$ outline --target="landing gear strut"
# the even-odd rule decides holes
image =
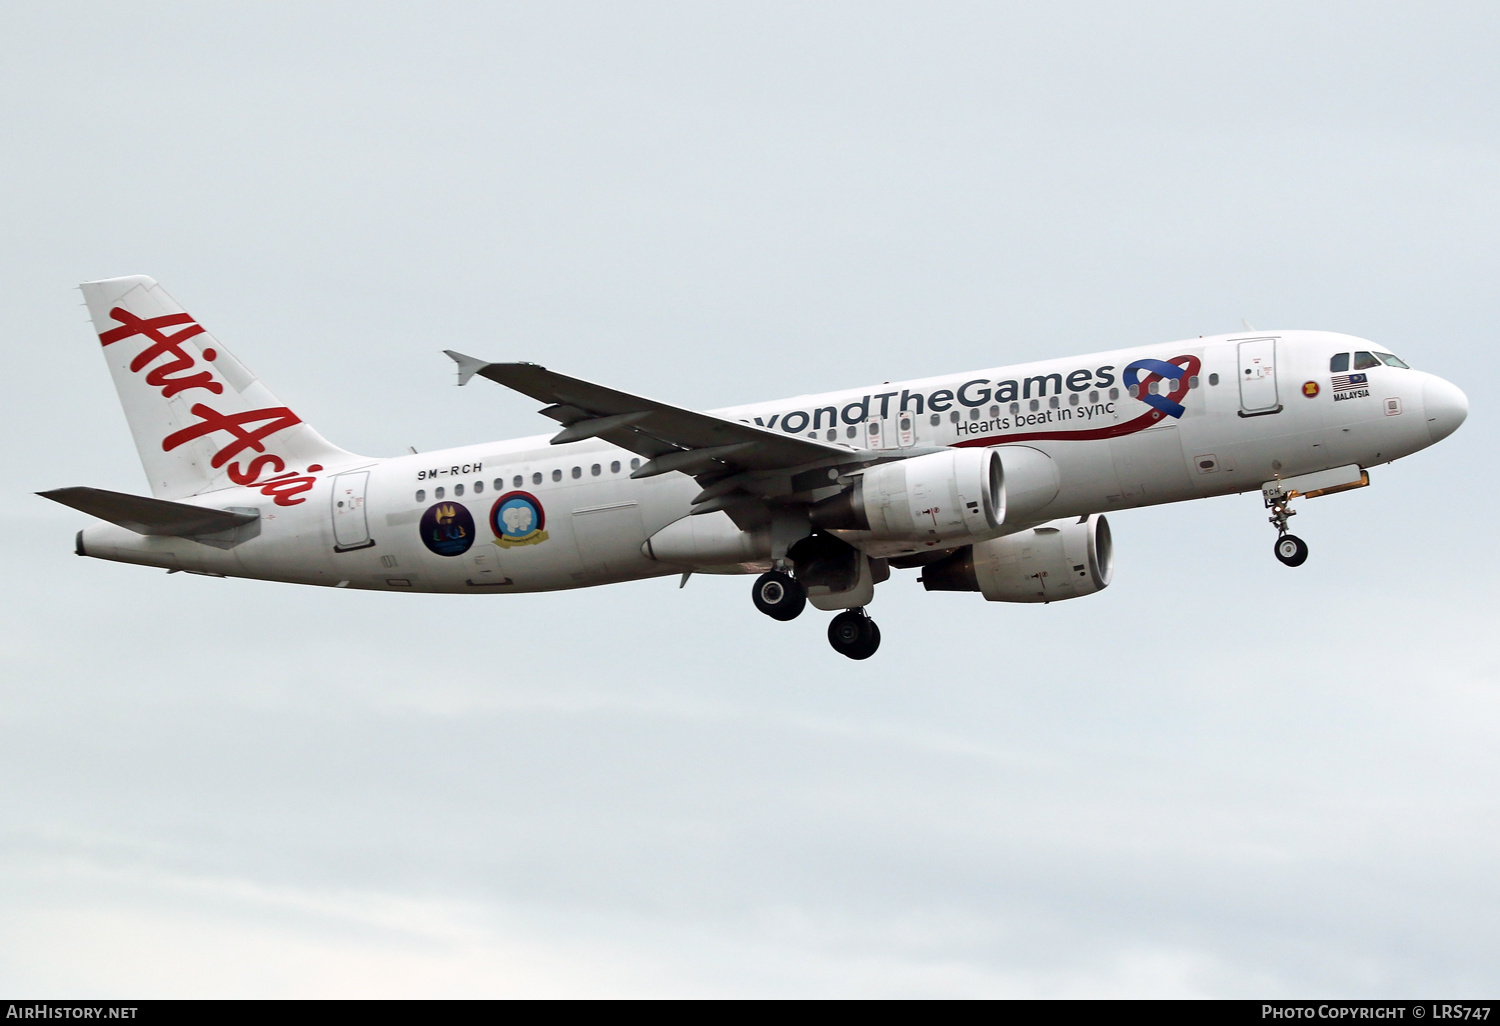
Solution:
[[[1297,513],[1290,508],[1292,494],[1268,490],[1262,494],[1265,504],[1272,514],[1268,519],[1278,529],[1278,537],[1273,550],[1277,559],[1286,566],[1293,567],[1302,565],[1308,557],[1309,551],[1307,544],[1297,536],[1288,533],[1288,520]]]
[[[757,609],[776,620],[789,621],[800,615],[806,604],[806,594],[802,585],[785,572],[773,570],[762,575],[755,582],[752,591],[752,599]]]
[[[843,611],[833,618],[828,629],[829,642],[836,652],[855,660],[863,660],[873,655],[879,646],[881,638],[879,628],[862,607]]]

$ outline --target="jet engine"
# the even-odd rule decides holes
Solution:
[[[987,601],[1014,602],[1052,602],[1092,594],[1106,588],[1112,579],[1113,550],[1110,531],[1105,516],[1095,514],[1076,519],[1057,520],[1013,534],[966,546],[942,560],[925,566],[921,581],[928,591],[980,591]]]
[[[1004,474],[999,456],[993,449],[953,449],[878,465],[857,476],[851,488],[812,507],[812,522],[819,527],[867,532],[872,538],[938,542],[985,536],[999,529],[1005,518]]]
[[[928,545],[985,539],[997,533],[1003,523],[1034,523],[1059,493],[1060,477],[1052,459],[1041,451],[1024,445],[989,448],[957,448],[879,465],[855,477],[851,488],[811,507],[812,524],[828,530],[860,531],[873,541],[909,541]]]

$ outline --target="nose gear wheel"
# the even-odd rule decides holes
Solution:
[[[1304,541],[1295,535],[1283,534],[1276,542],[1274,551],[1277,559],[1285,565],[1292,567],[1300,566],[1308,557],[1308,546]]]
[[[1292,494],[1268,491],[1263,493],[1264,504],[1272,511],[1268,521],[1278,529],[1278,537],[1273,550],[1276,558],[1283,564],[1289,567],[1296,567],[1301,565],[1307,560],[1309,552],[1308,545],[1300,538],[1288,532],[1288,520],[1297,513],[1291,507]]]

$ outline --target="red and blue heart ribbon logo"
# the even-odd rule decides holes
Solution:
[[[1187,409],[1178,400],[1185,397],[1188,388],[1187,369],[1174,363],[1151,359],[1143,359],[1132,362],[1124,369],[1122,379],[1134,396],[1155,409],[1174,418],[1181,418]],[[1148,391],[1152,376],[1162,379],[1170,379],[1175,383],[1168,394],[1156,394]],[[1143,384],[1139,378],[1138,371],[1149,371],[1147,381]]]

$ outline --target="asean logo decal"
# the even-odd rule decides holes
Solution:
[[[441,502],[428,508],[422,515],[419,526],[422,541],[430,551],[441,556],[451,557],[463,554],[472,546],[475,534],[475,523],[473,517],[463,504],[450,502]]]
[[[1309,398],[1314,398],[1320,393],[1320,385],[1315,381],[1307,381],[1302,386],[1302,394]]]
[[[490,514],[490,525],[496,537],[494,544],[502,548],[542,543],[548,539],[545,529],[545,517],[542,505],[536,497],[524,491],[513,491],[502,495],[495,501]]]

